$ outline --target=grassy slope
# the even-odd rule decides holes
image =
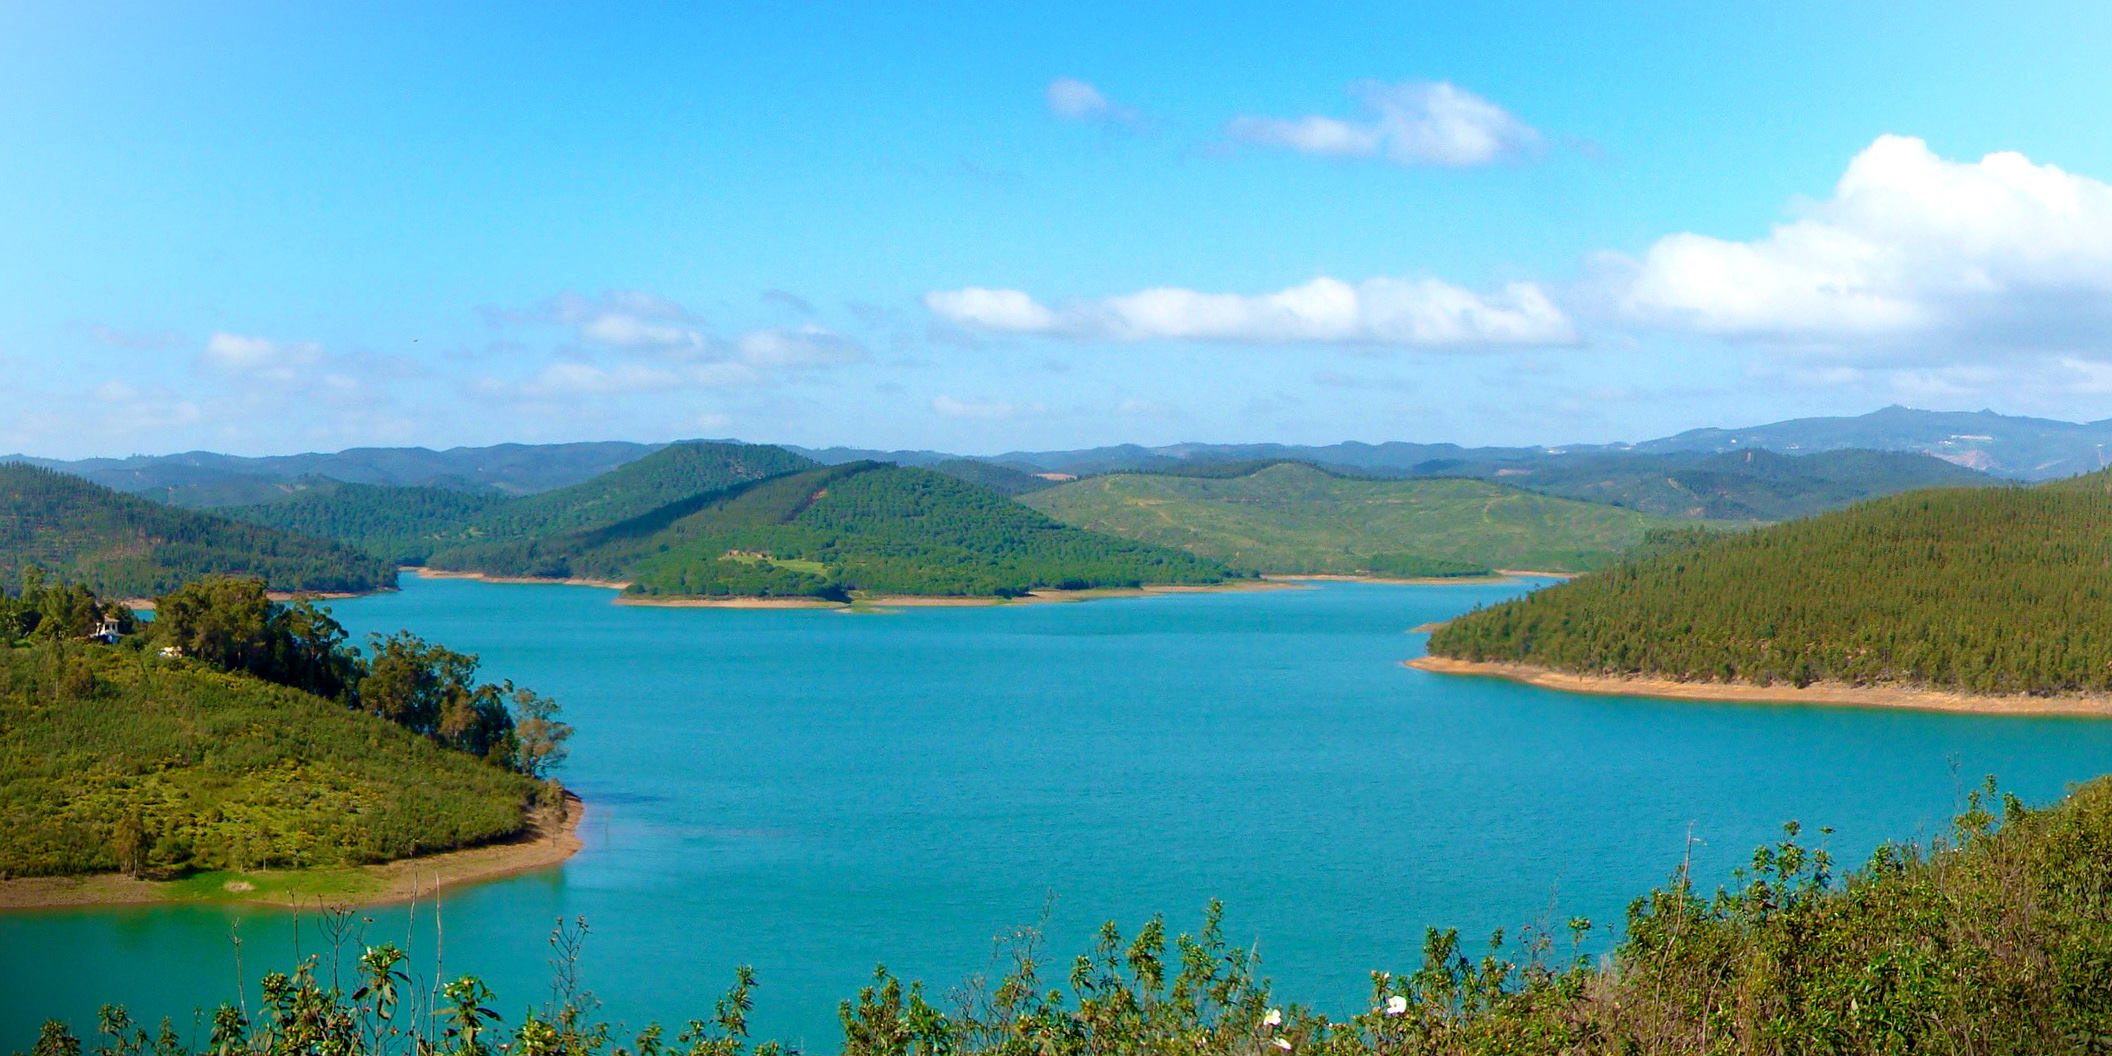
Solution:
[[[114,647],[45,644],[34,648],[0,648],[0,818],[0,871],[16,876],[108,871],[119,867],[115,836],[124,819],[136,817],[153,864],[211,869],[333,865],[386,859],[480,843],[518,831],[537,783],[458,752],[449,751],[394,725],[299,691]]]
[[[1987,693],[2112,692],[2112,563],[2112,497],[2103,474],[2081,480],[2031,488],[1929,490],[1881,499],[1809,520],[1776,525],[1656,554],[1456,620],[1432,636],[1431,652],[1471,660],[1513,660],[1577,672],[1765,683],[1822,679],[1929,686]]]
[[[1349,572],[1368,567],[1373,554],[1404,553],[1489,566],[1576,570],[1607,563],[1653,528],[1674,523],[1631,511],[1545,496],[1485,481],[1461,479],[1372,480],[1341,477],[1297,463],[1277,463],[1231,479],[1127,474],[1091,478],[1023,496],[1019,500],[1068,524],[1184,549],[1238,566],[1273,572]]]
[[[342,545],[273,528],[175,508],[110,490],[80,478],[17,464],[0,464],[0,570],[31,563],[108,596],[142,596],[161,593],[208,573],[258,574],[277,590],[366,591],[393,585],[395,573],[387,564]]]
[[[447,558],[458,566],[496,574],[557,574],[630,579],[646,592],[674,595],[835,595],[847,590],[900,594],[989,596],[1050,586],[1093,587],[1164,583],[1216,583],[1228,578],[1225,568],[1185,553],[1063,526],[992,491],[935,472],[868,462],[820,468],[747,485],[728,493],[697,496],[613,526],[563,537],[461,550]],[[728,554],[769,554],[768,562]]]

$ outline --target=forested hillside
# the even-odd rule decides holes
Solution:
[[[1454,620],[1431,637],[1431,653],[1468,660],[1516,661],[1570,672],[1803,685],[1819,679],[1934,687],[1987,694],[2104,693],[2112,684],[2112,494],[2101,472],[2078,480],[2029,488],[1928,490],[1876,500],[1835,513],[1675,547]]]
[[[111,490],[79,478],[18,463],[0,464],[0,570],[32,565],[105,594],[133,597],[155,594],[208,574],[250,574],[262,578],[276,591],[363,592],[394,586],[394,566],[344,545],[275,528],[175,508]]]
[[[1017,468],[993,462],[964,458],[938,462],[926,468],[1008,495],[1018,495],[1055,486],[1060,482],[1047,479]]]
[[[339,483],[334,481],[305,488],[280,501],[215,510],[229,517],[341,542],[393,564],[423,564],[435,548],[467,541],[479,520],[514,501],[494,494],[478,494],[441,488]]]
[[[517,499],[438,488],[328,483],[293,493],[283,500],[216,511],[239,519],[306,532],[340,541],[394,563],[423,564],[436,551],[500,540],[522,540],[567,534],[635,517],[681,499],[812,466],[809,460],[771,446],[695,442],[670,445],[582,483]]]
[[[601,526],[642,515],[676,501],[744,483],[812,467],[814,462],[774,446],[693,442],[671,445],[579,484],[519,499],[488,512],[474,523],[473,533],[482,539],[516,539],[537,538]]]
[[[1719,454],[1587,454],[1461,465],[1452,472],[1491,479],[1551,495],[1624,507],[1661,516],[1726,521],[1778,521],[1810,516],[1869,499],[1921,488],[1945,486],[1996,486],[2007,482],[1926,454],[1889,451],[1845,450],[1789,456],[1756,449]]]
[[[1470,572],[1496,567],[1577,570],[1609,563],[1653,528],[1678,523],[1634,511],[1542,495],[1496,483],[1464,479],[1383,480],[1346,477],[1301,463],[1264,462],[1184,468],[1182,474],[1116,474],[1086,479],[1020,496],[1020,501],[1071,525],[1187,550],[1238,567],[1285,573],[1345,573],[1372,570],[1383,555],[1398,569],[1409,555]]]
[[[507,575],[582,576],[630,580],[637,592],[654,595],[846,597],[851,592],[953,596],[1015,596],[1034,589],[1218,583],[1230,575],[1221,565],[1178,551],[1090,533],[1059,524],[992,491],[931,471],[864,462],[816,469],[743,486],[729,493],[697,496],[613,526],[559,537],[465,548],[434,555],[434,567]]]

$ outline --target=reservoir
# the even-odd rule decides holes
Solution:
[[[1629,903],[1691,855],[1704,888],[1723,881],[1790,818],[1852,866],[1883,840],[1937,836],[1985,773],[2037,804],[2112,766],[2112,722],[1587,696],[1404,669],[1425,639],[1409,630],[1541,584],[1406,586],[1332,582],[1296,589],[990,608],[915,608],[886,614],[618,607],[606,589],[405,578],[401,592],[332,604],[355,638],[401,629],[482,657],[484,679],[509,679],[560,699],[578,731],[561,777],[588,802],[584,851],[559,869],[448,892],[441,903],[363,911],[365,941],[410,943],[422,976],[480,974],[509,1026],[549,997],[549,931],[559,918],[589,922],[580,973],[607,1018],[630,1026],[705,1018],[741,963],[757,968],[753,1035],[833,1052],[837,1009],[883,963],[939,1000],[968,975],[991,970],[994,936],[1045,920],[1044,985],[1059,985],[1105,919],[1129,933],[1156,912],[1174,933],[1195,928],[1209,899],[1224,901],[1227,938],[1257,951],[1279,997],[1341,1016],[1364,1010],[1371,971],[1417,968],[1425,927],[1457,927],[1475,956],[1490,930],[1588,917],[1599,924],[1587,949],[1605,950]],[[0,916],[0,944],[12,953],[0,993],[0,1051],[27,1050],[42,1019],[58,1015],[90,1034],[98,1005],[122,1002],[149,1025],[166,1015],[194,1042],[193,1017],[247,986],[253,1014],[258,976],[327,950],[313,919],[267,908],[178,906],[51,910]]]

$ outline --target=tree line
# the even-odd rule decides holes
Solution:
[[[236,671],[301,690],[394,723],[439,743],[530,777],[541,777],[564,758],[571,727],[558,720],[558,703],[509,681],[478,683],[479,658],[424,641],[406,631],[390,635],[371,634],[367,652],[346,644],[347,632],[327,611],[306,600],[272,602],[259,579],[240,577],[204,577],[158,598],[146,644],[225,671]]]

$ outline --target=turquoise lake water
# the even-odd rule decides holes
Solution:
[[[486,678],[509,678],[559,698],[579,731],[563,778],[589,801],[585,850],[560,869],[449,893],[442,909],[445,971],[484,975],[509,1023],[548,995],[546,934],[559,916],[590,921],[583,976],[612,1020],[703,1018],[742,962],[759,970],[755,1033],[834,1052],[836,1008],[881,962],[942,992],[988,964],[995,934],[1037,920],[1053,891],[1046,962],[1057,980],[1103,919],[1130,930],[1159,910],[1175,930],[1194,927],[1208,898],[1225,900],[1230,938],[1257,947],[1280,997],[1347,1014],[1363,1008],[1370,970],[1414,968],[1427,925],[1458,926],[1466,936],[1579,914],[1617,924],[1628,900],[1669,875],[1693,833],[1700,876],[1720,879],[1790,819],[1836,828],[1830,847],[1857,861],[1881,840],[1935,834],[1983,773],[2036,802],[2112,767],[2112,723],[1582,696],[1404,669],[1425,639],[1406,630],[1524,590],[1520,585],[1419,587],[1332,583],[1310,589],[874,615],[617,607],[604,589],[406,579],[403,592],[333,606],[356,635],[402,628],[483,657]],[[55,1014],[87,1029],[106,1000],[190,1031],[191,1011],[235,992],[234,928],[247,981],[295,959],[293,918],[274,909],[142,908],[0,915],[9,978],[0,987],[0,1052],[27,1048],[39,1021]],[[424,964],[439,944],[430,907],[370,910],[369,941],[410,939]],[[303,926],[300,950],[315,953],[320,939]]]

